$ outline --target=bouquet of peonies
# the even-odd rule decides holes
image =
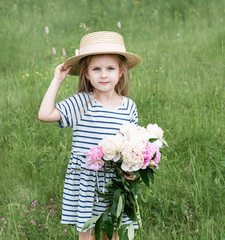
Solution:
[[[118,134],[104,138],[99,144],[88,151],[86,155],[86,163],[89,169],[97,171],[106,164],[107,169],[114,169],[117,178],[113,179],[105,187],[108,191],[105,193],[97,191],[98,195],[110,202],[107,212],[99,216],[95,216],[85,223],[83,230],[84,230],[90,227],[92,223],[96,222],[95,227],[95,240],[102,239],[104,230],[109,239],[112,239],[113,231],[115,225],[118,232],[120,239],[128,239],[130,240],[134,238],[134,231],[133,224],[127,225],[129,224],[122,225],[122,218],[124,213],[133,221],[138,223],[139,228],[141,228],[141,218],[137,199],[138,191],[141,188],[142,180],[147,187],[149,186],[150,179],[153,184],[154,178],[154,168],[158,169],[158,165],[161,156],[160,149],[167,144],[163,137],[163,130],[156,124],[149,124],[146,128],[129,123],[122,125]]]

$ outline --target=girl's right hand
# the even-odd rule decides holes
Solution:
[[[72,67],[73,66],[70,66],[66,69],[65,70],[63,64],[61,64],[56,67],[55,72],[54,79],[61,83],[65,80],[68,74]]]

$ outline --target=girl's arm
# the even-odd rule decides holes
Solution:
[[[38,119],[45,122],[53,122],[58,121],[61,119],[61,115],[59,110],[55,108],[55,102],[56,96],[60,87],[62,83],[65,79],[69,72],[71,68],[72,67],[69,67],[66,69],[63,68],[63,64],[60,64],[60,65],[56,67],[55,74],[53,79],[42,101],[39,111],[38,115]]]

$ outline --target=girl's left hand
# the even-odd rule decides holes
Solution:
[[[61,64],[57,66],[55,70],[55,74],[54,79],[56,79],[58,82],[62,83],[64,81],[72,67],[73,66],[70,66],[66,69],[65,70],[63,64]]]
[[[134,179],[134,172],[125,172],[130,175],[127,175],[123,174],[126,179],[128,180],[132,180],[133,181],[138,179],[139,177],[139,175],[137,175]]]

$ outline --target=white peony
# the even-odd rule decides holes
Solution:
[[[130,137],[128,136],[133,135],[132,132],[136,131],[136,127],[138,127],[133,123],[126,123],[122,125],[120,129],[120,132],[126,137]]]
[[[120,153],[123,149],[124,141],[124,137],[120,134],[116,134],[118,135],[109,136],[103,139],[99,144],[101,147],[102,145],[102,149],[104,156],[102,157],[106,160],[112,160],[115,162],[117,162],[120,158]]]
[[[147,129],[148,130],[150,134],[150,138],[154,138],[158,139],[163,137],[163,133],[164,133],[162,129],[156,124],[148,124]]]
[[[142,152],[139,148],[133,145],[129,144],[127,144],[124,148],[122,152],[123,160],[122,165],[121,163],[121,168],[125,171],[135,171],[139,170],[142,166],[144,162],[144,160]]]
[[[163,144],[160,140],[157,140],[152,143],[154,144],[159,148],[160,148],[164,145]]]
[[[147,129],[150,134],[150,139],[158,139],[154,142],[153,142],[157,147],[161,148],[163,145],[164,143],[167,147],[168,146],[166,141],[163,139],[163,135],[164,131],[156,124],[148,124]]]
[[[127,123],[121,126],[120,132],[123,134],[126,141],[127,142],[128,142],[132,145],[134,145],[141,149],[144,149],[149,140],[150,135],[149,131],[145,128],[140,126],[137,126],[133,123]]]

